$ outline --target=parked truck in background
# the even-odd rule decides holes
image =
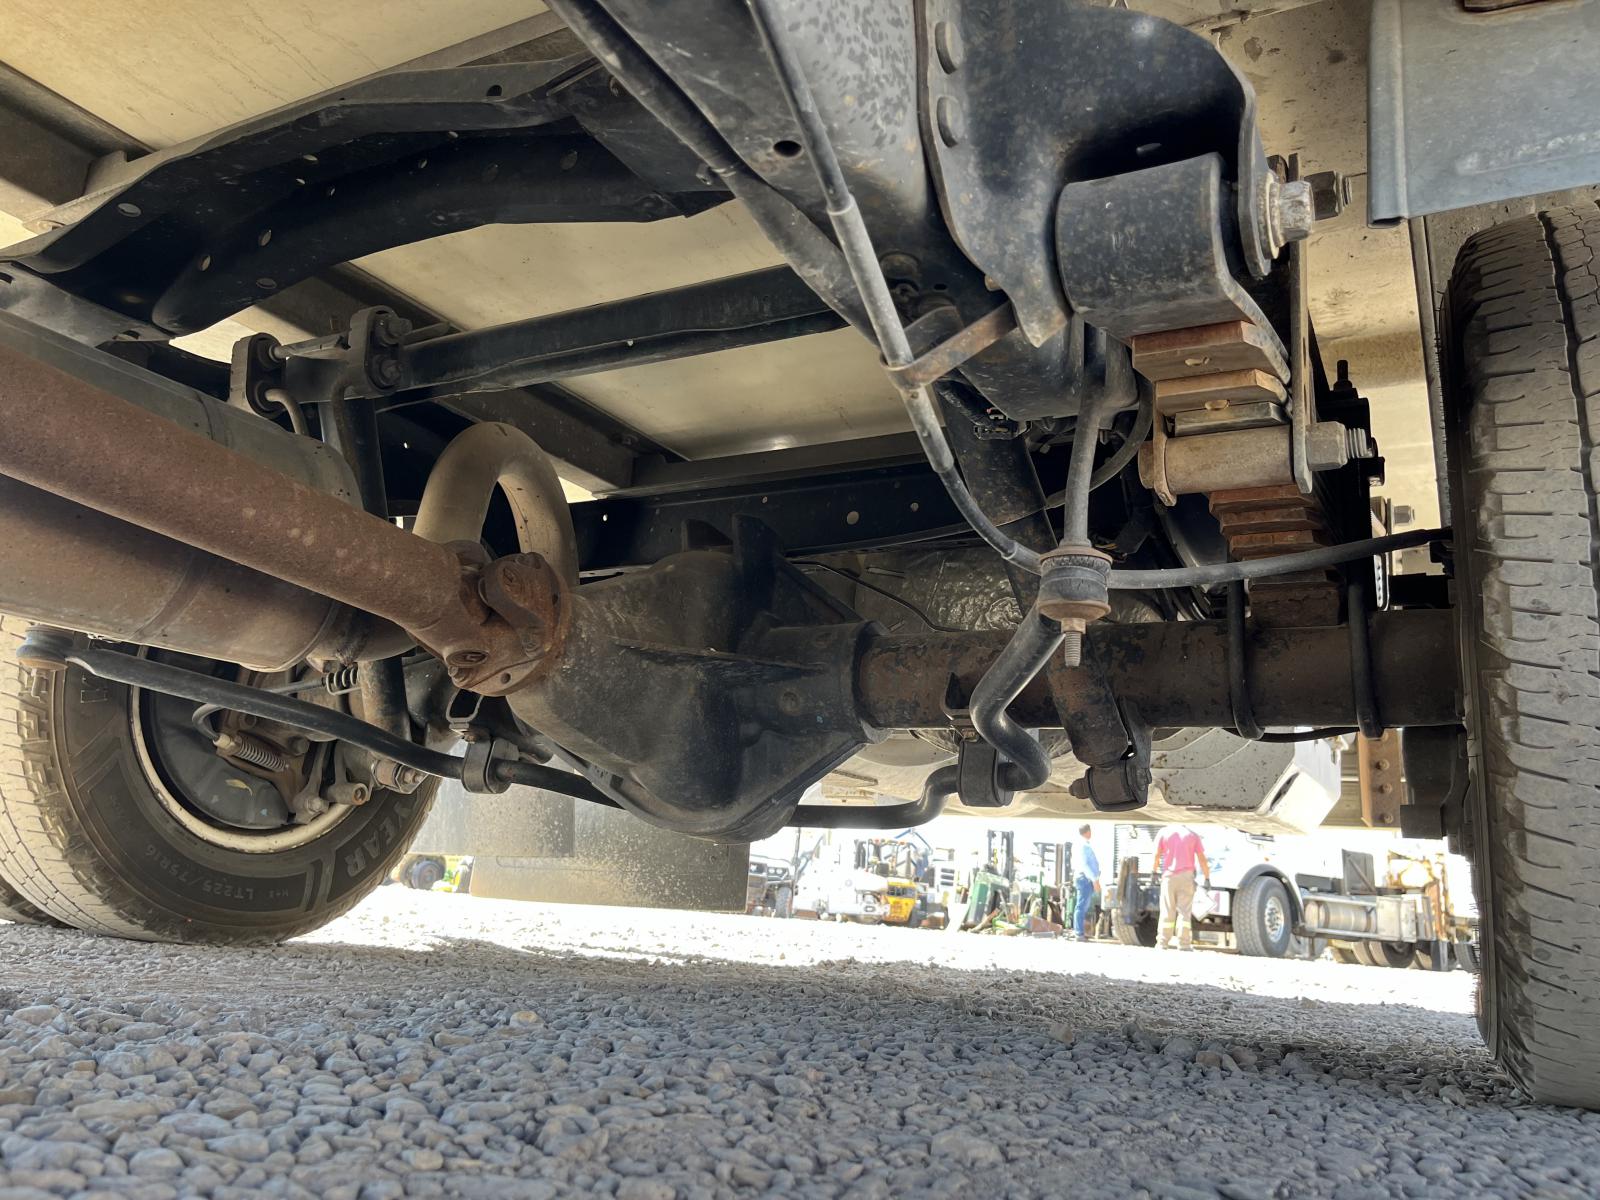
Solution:
[[[1473,966],[1477,916],[1471,896],[1467,862],[1436,843],[1378,835],[1276,837],[1207,826],[1200,829],[1210,867],[1210,914],[1195,923],[1197,939],[1231,943],[1241,954],[1266,957],[1318,957],[1327,949],[1339,961],[1448,970],[1452,965]],[[1114,937],[1127,945],[1153,946],[1157,943],[1160,897],[1154,858],[1161,826],[1118,823],[1114,832],[1111,872],[1115,883],[1108,908]]]

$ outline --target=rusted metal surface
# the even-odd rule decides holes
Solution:
[[[1141,482],[1155,491],[1175,495],[1239,488],[1271,486],[1292,482],[1290,463],[1291,432],[1285,425],[1183,438],[1166,437],[1159,449],[1154,442],[1140,448],[1139,469]]]
[[[456,679],[461,686],[492,686],[499,671],[526,658],[516,632],[478,597],[473,566],[463,564],[451,549],[416,537],[383,520],[288,478],[282,473],[18,351],[0,345],[0,472],[94,509],[395,622],[448,662],[471,663]]]
[[[1085,634],[1085,661],[1101,669],[1119,701],[1136,707],[1141,718],[1153,726],[1231,727],[1233,718],[1229,700],[1226,631],[1221,623],[1186,622],[1117,624],[1099,622]],[[856,683],[863,719],[877,728],[947,728],[944,699],[950,679],[968,695],[1008,639],[1005,631],[879,637],[870,642],[859,664]],[[1252,628],[1248,639],[1249,691],[1255,716],[1263,726],[1348,726],[1354,722],[1346,630],[1341,625],[1312,628]],[[1444,609],[1375,613],[1372,622],[1375,679],[1386,720],[1398,726],[1451,724],[1457,721],[1453,617]],[[1020,695],[1009,711],[1025,725],[1056,728],[1063,723],[1051,699],[1052,689],[1072,689],[1082,682],[1080,672],[1054,663]]]
[[[350,614],[331,600],[0,475],[0,612],[121,640],[187,652],[265,670],[277,670],[296,662],[337,633]]]
[[[1231,556],[1240,560],[1313,549],[1330,541],[1320,497],[1301,493],[1293,482],[1258,488],[1232,489],[1212,493],[1210,508],[1228,542]],[[1340,596],[1334,571],[1301,572],[1252,582],[1249,589],[1252,614],[1258,620],[1277,625],[1313,625],[1334,623],[1340,615]]]
[[[1169,414],[1197,408],[1225,407],[1234,403],[1258,401],[1283,402],[1287,393],[1283,383],[1274,376],[1262,370],[1248,369],[1162,380],[1155,384],[1155,400],[1158,413]]]
[[[928,385],[952,372],[973,357],[1016,330],[1017,326],[1015,311],[1010,304],[1003,304],[963,328],[954,307],[936,309],[906,331],[915,348],[916,326],[928,321],[936,326],[949,319],[942,314],[948,313],[954,319],[955,331],[903,366],[887,366],[886,371],[899,387],[906,388]]]
[[[1368,828],[1391,829],[1398,827],[1400,806],[1404,794],[1400,734],[1391,728],[1378,740],[1361,736],[1357,738],[1358,764],[1362,821]]]
[[[1235,401],[1218,408],[1186,409],[1172,415],[1173,437],[1195,436],[1215,432],[1227,432],[1264,426],[1287,424],[1288,418],[1281,405],[1272,401],[1257,400],[1253,401]]]
[[[1137,335],[1130,342],[1134,369],[1154,382],[1223,372],[1256,369],[1279,377],[1286,373],[1281,353],[1271,335],[1253,322],[1239,320]]]

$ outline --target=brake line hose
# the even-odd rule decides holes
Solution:
[[[1373,556],[1450,540],[1453,532],[1446,528],[1416,530],[1267,558],[1170,569],[1111,570],[1109,580],[1111,588],[1151,590],[1186,587],[1205,587],[1327,568]]]
[[[755,26],[772,64],[824,197],[826,210],[851,275],[859,292],[886,366],[899,369],[910,364],[914,356],[871,243],[870,236],[853,197],[803,71],[788,42],[778,35],[778,18],[772,0],[749,0]],[[984,512],[960,476],[929,389],[924,385],[904,386],[897,384],[911,424],[927,459],[961,515],[1004,560],[1036,575],[1041,572],[1040,555],[1000,530]]]
[[[914,361],[913,353],[866,228],[799,60],[781,32],[775,0],[748,0],[755,28],[773,68],[823,196],[826,212],[883,358],[892,375]],[[1090,545],[1087,534],[1087,499],[1094,486],[1093,459],[1095,438],[1111,404],[1110,387],[1086,407],[1069,468],[1063,543],[1054,554],[1068,556],[1061,565],[1074,569],[1073,556],[1088,561],[1099,576],[1098,599],[1103,602],[1107,586],[1145,589],[1221,583],[1316,568],[1431,540],[1432,532],[1381,539],[1261,561],[1167,571],[1108,571],[1104,555]],[[1001,655],[975,689],[970,707],[977,732],[1007,758],[1006,771],[1017,791],[1038,786],[1048,778],[1051,758],[1031,734],[1013,721],[1004,710],[1066,640],[1060,623],[1034,608],[1026,614]],[[908,417],[929,465],[966,521],[1003,560],[1033,574],[1044,574],[1043,556],[1000,530],[984,511],[961,477],[929,387],[896,380]],[[1053,599],[1054,615],[1074,626],[1065,656],[1076,664],[1083,618],[1071,607],[1075,597],[1066,605]],[[1115,458],[1119,471],[1138,444],[1132,436]],[[1153,405],[1138,414],[1142,424]]]
[[[465,762],[463,758],[413,743],[345,712],[298,699],[282,691],[275,692],[217,678],[177,666],[92,645],[76,646],[68,635],[36,626],[22,650],[32,652],[34,665],[44,661],[75,665],[99,678],[187,699],[198,705],[229,709],[348,743],[425,774],[463,781]],[[580,776],[556,767],[499,758],[489,763],[488,774],[498,783],[530,786],[615,808],[617,803]]]

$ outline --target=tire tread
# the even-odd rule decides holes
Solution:
[[[1503,1067],[1539,1101],[1600,1107],[1600,795],[1600,558],[1596,552],[1600,423],[1600,211],[1559,209],[1504,223],[1467,240],[1458,258],[1447,301],[1461,399],[1469,402],[1463,500],[1474,535],[1469,547],[1478,614],[1473,657],[1489,835],[1486,847],[1494,910],[1492,1029],[1486,1030]]]

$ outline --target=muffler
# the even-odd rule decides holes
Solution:
[[[60,623],[65,612],[88,630],[254,664],[280,664],[329,647],[346,660],[363,654],[349,643],[361,613],[392,623],[443,661],[458,687],[503,695],[551,663],[566,625],[566,594],[576,582],[575,542],[561,489],[546,455],[525,435],[505,425],[481,426],[456,441],[430,479],[421,515],[441,540],[417,536],[356,506],[350,468],[329,447],[0,314],[0,475],[66,502],[52,506],[20,491],[16,545],[0,548],[9,557],[46,553],[66,524],[81,532],[72,544],[85,558],[78,571],[27,571],[19,561],[18,583],[0,597],[0,608]],[[102,568],[128,586],[164,587],[175,609],[138,604],[116,619],[95,616],[102,597],[72,595],[75,580]],[[512,505],[524,553],[489,562],[478,545],[483,514],[497,483]],[[277,618],[235,641],[226,625],[240,615],[239,599],[282,609]],[[142,553],[151,553],[160,566],[146,574]],[[119,534],[139,550],[118,551]],[[308,604],[299,591],[327,601]],[[94,511],[87,521],[73,506]]]
[[[0,476],[0,611],[105,637],[221,659],[259,670],[279,670],[307,658],[326,660],[361,658],[363,642],[375,653],[391,653],[406,640],[397,630],[380,631],[377,622],[321,595],[249,569],[8,477]],[[0,312],[0,389],[11,401],[6,442],[46,406],[70,420],[76,387],[111,391],[140,408],[281,472],[305,487],[349,503],[355,496],[354,480],[344,460],[324,444],[287,433],[272,423]],[[185,464],[166,454],[140,462],[137,448],[104,444],[103,454],[127,459],[147,473],[184,471]]]
[[[358,621],[353,609],[0,475],[0,612],[108,638],[199,655],[265,671],[282,670],[306,658],[332,661],[362,657],[361,642],[370,641],[372,621]]]

